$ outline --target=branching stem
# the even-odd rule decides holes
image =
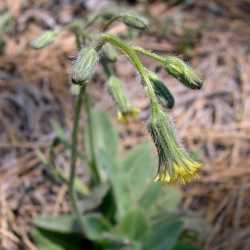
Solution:
[[[114,46],[121,50],[122,52],[128,56],[131,62],[135,67],[141,76],[148,96],[150,98],[151,104],[151,108],[152,116],[154,116],[159,111],[160,107],[156,94],[155,94],[153,86],[144,67],[141,62],[135,51],[131,46],[127,44],[117,37],[113,35],[105,33],[100,37],[105,41],[110,43]]]

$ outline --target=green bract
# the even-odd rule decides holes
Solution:
[[[173,96],[169,90],[159,78],[155,73],[148,70],[147,73],[148,71],[150,81],[154,84],[153,85],[155,92],[163,106],[170,109],[174,107],[175,101]]]
[[[103,55],[105,59],[106,59],[110,62],[115,62],[117,58],[117,53],[115,49],[109,44],[105,44],[102,48]]]
[[[194,72],[192,68],[180,59],[176,57],[171,56],[167,56],[169,57],[166,57],[165,63],[164,65],[166,70],[169,74],[173,76],[179,80],[187,87],[193,89],[200,89],[202,86],[202,82],[198,75]]]
[[[44,32],[38,37],[32,41],[31,46],[35,49],[41,49],[46,47],[50,44],[54,42],[56,37],[58,33],[59,32],[53,31],[46,31]]]
[[[79,53],[77,58],[73,65],[72,69],[72,73],[71,78],[73,83],[76,84],[81,84],[86,82],[90,80],[94,71],[94,70],[99,58],[98,53],[94,48],[82,48]]]
[[[146,28],[148,24],[147,20],[143,17],[137,14],[133,13],[130,13],[122,15],[122,20],[127,26],[138,29],[142,30]]]

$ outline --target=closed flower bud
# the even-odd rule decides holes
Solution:
[[[77,58],[73,65],[72,69],[72,73],[71,78],[73,83],[76,84],[81,84],[86,82],[89,81],[93,74],[94,70],[99,58],[98,53],[94,48],[82,48],[79,53]]]
[[[187,87],[193,89],[200,89],[202,86],[202,82],[198,75],[194,72],[192,68],[179,58],[171,56],[167,56],[165,62],[165,68],[168,73],[176,78],[180,81]]]
[[[103,9],[101,15],[104,20],[109,20],[117,16],[118,10],[112,9],[111,11],[108,7],[108,9]]]
[[[194,177],[197,176],[197,171],[200,169],[201,165],[200,163],[192,159],[191,157],[185,150],[177,141],[174,129],[167,115],[160,110],[152,119],[148,127],[158,152],[159,159],[158,172],[155,180],[158,181],[170,183],[176,183],[178,182],[183,184],[189,181]]]
[[[150,81],[153,83],[154,90],[159,100],[163,106],[170,109],[174,107],[175,101],[173,96],[169,90],[164,84],[158,77],[155,73],[148,70],[146,71],[148,72]]]
[[[11,26],[12,22],[12,18],[9,12],[7,10],[5,13],[4,11],[1,15],[0,13],[0,31],[1,35],[2,33],[10,31]]]
[[[50,44],[54,42],[56,37],[58,33],[57,31],[45,31],[45,32],[40,35],[40,36],[33,40],[31,44],[32,48],[37,49],[41,49],[46,47]]]
[[[146,28],[148,24],[147,20],[143,17],[135,13],[130,13],[122,15],[122,21],[128,26],[133,28],[142,30]]]
[[[111,76],[108,81],[107,83],[109,92],[117,106],[118,110],[118,120],[122,122],[127,123],[131,117],[132,118],[133,118],[137,116],[139,112],[139,109],[136,108],[131,105],[125,93],[120,80],[116,77],[115,76]]]
[[[117,53],[114,47],[108,43],[106,43],[102,48],[102,52],[105,59],[106,59],[110,62],[115,62],[117,58]]]

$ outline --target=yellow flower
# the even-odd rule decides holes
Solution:
[[[124,112],[119,111],[117,115],[117,118],[119,122],[127,124],[130,120],[131,119],[133,119],[137,117],[140,111],[140,109],[138,108],[131,108],[125,112],[123,111]]]
[[[197,172],[201,167],[201,163],[194,160],[191,157],[185,150],[178,142],[175,133],[174,129],[169,119],[166,114],[161,111],[159,111],[149,124],[149,130],[156,146],[158,152],[159,158],[158,172],[156,178],[155,176],[155,181],[170,183],[180,183],[184,184],[188,182],[192,179],[197,176]]]
[[[155,181],[165,182],[170,183],[179,183],[184,184],[188,182],[199,175],[197,173],[201,167],[201,165],[199,162],[187,160],[186,164],[179,165],[176,163],[171,163],[174,165],[170,166],[165,166],[163,169],[163,171],[159,171],[156,177],[155,176]],[[171,175],[168,171],[168,169],[172,168],[172,173]]]

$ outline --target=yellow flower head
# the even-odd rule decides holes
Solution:
[[[199,169],[200,169],[201,165],[200,163],[192,159],[191,157],[185,150],[177,141],[174,129],[169,119],[166,114],[161,111],[160,110],[156,117],[150,122],[149,126],[149,130],[156,146],[158,153],[159,157],[159,161],[158,172],[155,181],[158,181],[170,183],[181,183],[183,184],[189,181],[196,176]]]
[[[137,117],[140,111],[140,109],[138,108],[132,107],[130,108],[126,111],[119,111],[117,115],[117,118],[119,122],[124,123],[128,123],[130,119],[133,119]]]

